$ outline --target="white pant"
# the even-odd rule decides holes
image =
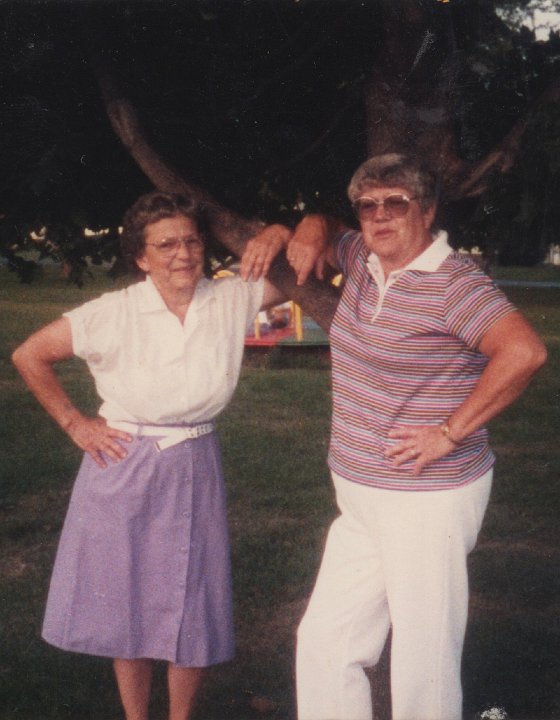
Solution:
[[[296,673],[299,720],[372,720],[371,688],[363,668],[376,665],[392,626],[391,667],[392,712],[394,720],[460,720],[462,707],[460,672],[462,651],[468,608],[467,555],[474,547],[490,494],[492,476],[490,472],[467,486],[453,490],[410,492],[377,489],[347,481],[333,474],[341,514],[331,525],[318,578],[306,612],[298,630]]]

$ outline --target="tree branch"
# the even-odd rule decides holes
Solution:
[[[248,220],[226,209],[207,193],[184,179],[148,143],[134,108],[120,90],[109,67],[97,53],[90,53],[91,63],[98,80],[108,117],[115,132],[140,168],[157,188],[167,192],[178,192],[195,198],[207,204],[212,233],[220,243],[236,256],[241,256],[247,240],[263,227],[263,222],[256,219]],[[302,287],[297,286],[295,276],[283,255],[277,259],[269,274],[269,280],[288,297],[292,299],[327,332],[338,303],[339,293],[332,285],[311,279]]]
[[[534,113],[546,104],[560,101],[560,81],[555,81],[550,87],[546,89],[524,116],[517,121],[499,145],[478,162],[469,165],[465,163],[454,167],[454,176],[450,176],[450,199],[457,199],[467,197],[474,197],[482,194],[488,186],[491,175],[497,172],[504,174],[510,170],[515,161],[524,134]]]

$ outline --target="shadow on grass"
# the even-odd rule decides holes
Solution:
[[[523,538],[507,536],[499,540],[482,538],[471,558],[471,616],[467,633],[463,665],[466,716],[489,707],[504,707],[510,718],[522,720],[541,718],[552,720],[560,717],[560,551],[557,539],[550,537],[548,542],[542,534],[535,541],[526,533]]]

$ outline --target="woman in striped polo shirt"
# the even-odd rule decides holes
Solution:
[[[297,687],[299,720],[368,720],[372,717],[371,690],[364,668],[376,664],[392,628],[391,663],[392,712],[394,720],[460,720],[462,713],[460,668],[468,605],[467,554],[473,549],[489,498],[494,459],[484,425],[518,397],[546,357],[545,347],[529,325],[477,265],[452,250],[443,231],[435,232],[436,184],[433,176],[408,157],[389,153],[366,161],[353,176],[348,191],[361,228],[356,232],[325,216],[304,217],[287,246],[287,257],[302,284],[313,269],[321,278],[326,263],[342,272],[346,281],[330,334],[333,382],[333,414],[329,461],[340,512],[330,529],[316,585],[298,632]],[[248,277],[267,245],[266,230],[250,244],[242,271]]]

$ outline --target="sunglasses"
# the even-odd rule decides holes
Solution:
[[[400,194],[392,194],[381,200],[377,200],[371,197],[363,196],[357,199],[352,206],[357,217],[361,219],[373,219],[376,215],[378,210],[382,205],[386,217],[390,219],[404,217],[408,212],[411,201],[417,199],[414,197],[410,197]]]
[[[181,245],[184,245],[192,253],[203,251],[203,242],[199,238],[193,237],[187,237],[185,238],[173,238],[165,239],[158,243],[151,243],[147,242],[144,244],[152,246],[163,256],[173,256],[179,252]]]

